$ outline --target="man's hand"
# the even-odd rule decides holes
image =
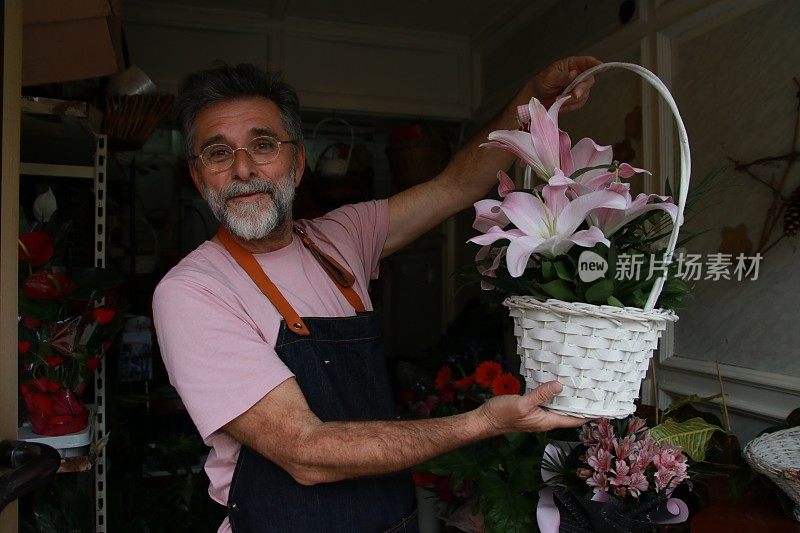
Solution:
[[[384,257],[403,247],[447,218],[471,205],[485,196],[488,190],[497,184],[497,171],[509,169],[515,156],[504,150],[480,148],[490,132],[496,130],[518,130],[517,106],[528,103],[532,97],[538,98],[545,106],[549,106],[579,73],[601,62],[590,56],[564,58],[553,63],[529,80],[503,110],[463,147],[454,156],[444,171],[433,179],[392,196],[389,200],[389,230],[382,255]],[[578,85],[573,92],[573,97],[563,104],[560,111],[575,110],[585,103],[594,80],[590,78]]]
[[[602,63],[592,56],[581,56],[579,57],[570,57],[559,60],[551,64],[528,81],[526,89],[541,102],[545,107],[549,107],[570,83],[582,72]],[[594,77],[591,77],[577,85],[572,92],[572,98],[561,107],[561,112],[574,110],[583,106],[588,99],[590,89],[594,83]]]
[[[556,381],[550,381],[527,393],[523,396],[511,395],[504,395],[492,398],[479,408],[481,413],[486,419],[493,431],[502,434],[514,432],[542,432],[557,428],[577,427],[587,422],[585,419],[557,414],[544,409],[539,406],[552,399],[562,390],[562,386]]]

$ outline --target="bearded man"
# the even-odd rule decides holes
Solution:
[[[194,250],[165,276],[155,291],[153,307],[158,338],[168,373],[210,452],[205,467],[210,479],[209,496],[227,508],[228,515],[218,531],[251,532],[292,531],[360,532],[417,531],[416,506],[409,468],[436,456],[481,439],[506,433],[579,426],[582,420],[550,413],[538,407],[562,390],[554,381],[522,396],[497,396],[473,411],[445,418],[396,421],[378,329],[366,286],[378,273],[378,261],[484,196],[496,181],[496,172],[512,165],[512,156],[504,151],[479,149],[489,130],[516,128],[516,106],[535,96],[548,106],[580,72],[600,62],[591,57],[561,59],[533,77],[495,119],[457,153],[444,171],[433,179],[383,200],[344,206],[314,220],[292,220],[292,199],[306,164],[297,94],[276,76],[249,65],[219,67],[187,76],[176,102],[176,111],[187,142],[191,178],[221,224],[217,235]],[[578,86],[563,111],[580,107],[587,98],[593,79]]]

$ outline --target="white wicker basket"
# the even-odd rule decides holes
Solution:
[[[514,320],[523,377],[529,390],[547,381],[558,380],[563,386],[563,391],[544,407],[566,414],[588,418],[604,417],[622,418],[636,411],[634,404],[651,357],[668,322],[678,320],[674,312],[654,309],[665,280],[662,276],[654,284],[644,309],[601,306],[583,303],[570,303],[552,299],[542,303],[531,296],[511,296],[504,301]],[[638,65],[623,63],[605,63],[589,69],[580,75],[564,92],[570,92],[574,86],[593,74],[613,68],[622,68],[634,71],[651,84],[664,98],[677,122],[681,155],[680,191],[677,220],[666,249],[666,257],[672,258],[683,217],[691,167],[688,138],[676,105],[666,86],[651,72]]]
[[[794,512],[794,518],[800,522],[800,426],[762,435],[749,442],[744,450],[744,456],[754,470],[767,476],[791,498],[795,505]]]

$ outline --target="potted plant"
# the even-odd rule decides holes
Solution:
[[[593,74],[616,66],[635,71],[656,87],[669,104],[678,123],[682,160],[678,204],[669,196],[642,193],[632,198],[628,178],[645,170],[613,160],[611,146],[601,146],[586,137],[573,146],[568,135],[558,128],[558,111],[568,96],[561,97],[547,110],[535,98],[519,110],[522,131],[493,131],[484,146],[509,150],[547,184],[534,190],[517,190],[504,172],[498,172],[500,200],[477,201],[474,227],[482,233],[469,241],[482,246],[476,257],[484,288],[497,288],[510,296],[504,301],[514,319],[522,374],[529,390],[554,378],[563,384],[563,392],[545,406],[572,415],[587,417],[623,417],[631,414],[651,356],[667,323],[678,319],[672,309],[679,307],[689,291],[672,259],[686,201],[690,168],[687,136],[671,96],[657,77],[636,64],[610,63],[591,68],[576,79],[573,85]]]
[[[77,432],[86,427],[89,413],[81,397],[116,333],[122,325],[123,317],[111,297],[112,289],[121,283],[121,277],[113,272],[98,268],[68,269],[56,266],[53,257],[53,240],[46,231],[36,231],[19,235],[19,286],[18,345],[20,368],[20,392],[34,432],[41,435],[54,436]]]

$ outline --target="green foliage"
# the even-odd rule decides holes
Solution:
[[[478,507],[484,518],[486,533],[527,532],[536,530],[535,512],[538,499],[538,491],[542,485],[541,474],[541,460],[544,444],[534,434],[518,433],[486,440],[442,455],[420,466],[419,470],[450,478],[450,487],[455,488],[464,485],[471,487],[478,499]]]
[[[654,441],[659,444],[668,443],[681,447],[688,456],[695,461],[704,461],[713,432],[722,431],[720,427],[710,424],[698,417],[682,422],[677,422],[671,418],[650,429],[650,434]]]

